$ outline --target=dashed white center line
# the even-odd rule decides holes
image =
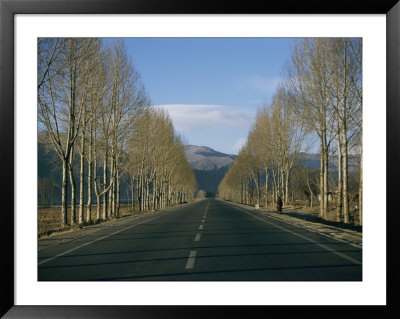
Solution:
[[[189,255],[188,260],[186,265],[186,269],[193,269],[196,256],[197,252],[198,251],[191,251]]]
[[[195,236],[195,241],[200,241],[201,233],[197,233],[196,238]]]
[[[186,269],[192,269],[194,268],[194,264],[197,252],[198,251],[191,251],[189,255],[188,260],[186,265]],[[209,203],[208,203],[203,215],[202,224],[204,224],[206,219],[207,213],[209,207]],[[197,233],[195,239],[193,240],[197,242],[200,241],[201,235],[201,233]],[[198,230],[202,230],[204,226],[205,225],[200,225]]]

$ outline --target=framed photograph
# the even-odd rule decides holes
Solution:
[[[397,303],[398,263],[396,256],[398,242],[395,181],[398,177],[399,95],[400,4],[396,0],[379,3],[372,1],[326,1],[317,4],[313,1],[258,4],[254,2],[224,5],[220,2],[151,1],[12,1],[0,0],[1,41],[0,106],[2,197],[2,211],[1,314],[4,318],[85,317],[105,318],[214,316],[251,314],[255,310],[274,317],[286,315],[309,316],[310,311],[322,314],[327,311],[346,317],[373,313],[385,319],[400,314]],[[136,74],[120,49],[124,46],[144,51],[137,55],[159,81],[159,93],[165,82],[185,77],[185,69],[173,71],[174,55],[180,50],[188,53],[177,58],[200,64],[193,71],[213,84],[215,101],[205,99],[212,86],[197,91],[189,84],[182,88],[187,102],[154,101],[162,111],[155,112],[155,127],[163,126],[164,112],[169,113],[178,135],[170,135],[179,145],[197,144],[194,132],[186,143],[184,133],[207,128],[210,137],[224,131],[232,140],[214,139],[212,147],[219,150],[213,157],[233,161],[248,142],[240,129],[248,130],[259,109],[227,109],[217,97],[227,92],[216,93],[222,81],[231,81],[230,89],[240,90],[246,85],[264,93],[248,103],[269,103],[278,83],[274,75],[234,78],[241,71],[232,69],[238,56],[249,62],[269,47],[254,44],[263,39],[274,40],[270,46],[279,46],[286,55],[294,46],[294,39],[327,39],[325,48],[336,46],[329,39],[351,39],[342,43],[352,46],[350,60],[361,65],[350,80],[361,84],[348,85],[362,112],[362,135],[363,175],[362,220],[353,224],[361,229],[362,243],[351,250],[342,250],[323,240],[319,243],[304,234],[296,234],[285,226],[273,226],[299,240],[308,241],[348,261],[353,265],[315,266],[313,277],[300,270],[296,279],[289,273],[291,266],[274,280],[269,277],[252,277],[249,269],[242,279],[235,280],[236,270],[224,272],[217,270],[220,265],[215,261],[216,271],[207,271],[209,277],[184,276],[180,273],[149,276],[144,269],[140,275],[106,276],[75,276],[72,263],[71,267],[53,261],[85,247],[95,266],[89,272],[110,262],[99,255],[112,253],[91,251],[92,244],[120,233],[140,223],[122,229],[114,228],[75,247],[68,246],[49,257],[38,249],[38,206],[47,207],[49,201],[61,201],[57,205],[64,207],[64,199],[48,198],[46,177],[39,180],[38,145],[39,132],[58,125],[54,109],[56,103],[65,103],[63,71],[50,70],[54,64],[64,65],[73,58],[65,57],[63,49],[75,44],[60,45],[51,39],[90,39],[81,45],[89,58],[82,59],[82,70],[91,70],[90,60],[108,61],[104,71],[82,73],[82,86],[109,85],[98,80],[117,74]],[[139,205],[138,211],[161,210],[172,200],[186,205],[193,191],[187,183],[172,191],[159,185],[166,182],[173,189],[173,182],[142,175],[142,193],[134,180],[120,191],[118,169],[105,161],[103,177],[93,179],[99,205],[86,215],[81,211],[72,216],[66,203],[63,222],[96,225],[108,215],[120,218],[119,193],[127,208]],[[145,98],[140,86],[131,83],[117,92],[118,99],[125,100],[124,89],[142,104],[152,106],[151,90]],[[278,182],[271,199],[282,207],[290,201],[282,172],[282,187]],[[157,51],[166,53],[161,62],[170,64],[170,78],[158,71],[164,67],[151,62]],[[202,223],[192,241],[201,243],[209,204],[202,208]],[[195,250],[183,258],[187,269],[191,270],[201,257]],[[108,208],[105,200],[100,201],[99,186],[107,193],[110,188],[118,195],[117,205],[110,194]],[[220,199],[234,200],[216,187],[196,196],[210,197],[219,191]],[[57,131],[50,139],[55,145],[60,137],[60,155],[70,151]],[[244,192],[240,201],[259,209],[265,202],[255,201],[253,188],[252,199],[245,199]],[[202,72],[205,67],[201,59],[208,53],[208,63],[219,60],[208,74]],[[74,116],[87,117],[87,126],[96,115],[83,108]],[[114,148],[90,142],[90,149],[98,147],[99,153],[114,152]],[[274,99],[295,99],[294,94],[282,91]],[[112,85],[101,99],[116,100]],[[286,76],[296,89],[294,66]],[[314,53],[318,48],[304,41],[304,51]],[[122,258],[116,267],[125,270],[131,265]],[[86,134],[106,134],[100,130],[81,133],[83,146]],[[213,81],[213,72],[227,73],[224,78]],[[161,266],[164,260],[175,260],[169,255],[155,258]],[[332,267],[330,277],[326,278],[322,267]],[[99,42],[89,40],[100,38],[105,48],[100,55]],[[65,175],[73,158],[65,157]],[[87,93],[84,99],[97,99],[97,93]],[[234,62],[224,69],[224,56]],[[121,240],[118,248],[132,254]],[[157,218],[144,213],[143,222]],[[38,63],[41,57],[50,62],[42,67]],[[203,96],[190,100],[188,96],[202,92]],[[107,173],[115,179],[107,187]],[[255,48],[253,54],[243,48],[247,45]],[[153,236],[165,232],[154,227]],[[239,256],[261,255],[250,251]],[[57,48],[61,48],[59,58],[54,59]],[[233,247],[225,245],[227,257]],[[337,123],[343,114],[337,108]],[[146,120],[146,111],[136,112]],[[336,103],[341,103],[342,95],[337,94]],[[260,187],[255,179],[248,185]],[[202,250],[211,249],[202,241]],[[188,182],[190,174],[179,178]],[[270,256],[279,256],[280,252],[269,252]],[[352,212],[357,212],[358,206],[353,203]],[[80,63],[78,53],[73,63]],[[231,148],[222,149],[223,142]],[[42,234],[53,230],[43,228]],[[137,245],[135,252],[145,248]],[[167,125],[163,135],[165,145]],[[306,72],[296,78],[307,77]],[[335,74],[330,73],[331,84]],[[134,187],[138,192],[134,199]]]

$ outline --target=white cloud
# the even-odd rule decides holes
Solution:
[[[217,105],[195,105],[173,104],[169,105],[163,105],[157,106],[162,108],[168,112],[176,130],[183,133],[199,130],[233,128],[248,128],[253,121],[254,113],[243,110],[236,110],[225,106]]]

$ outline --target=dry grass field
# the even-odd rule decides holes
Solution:
[[[71,227],[69,226],[62,228],[61,225],[61,207],[57,206],[59,207],[38,208],[38,237],[47,236],[57,232],[73,230],[73,229],[77,229],[81,226],[76,225]],[[132,210],[130,206],[126,205],[121,205],[120,210],[120,218],[127,216],[141,214],[138,212]],[[96,214],[97,205],[92,205],[92,215]],[[68,222],[70,219],[70,207],[69,206],[67,212]],[[86,207],[84,207],[84,214],[86,211]],[[90,226],[90,224],[86,224],[83,226]],[[75,209],[78,210],[78,208]]]
[[[303,215],[309,219],[315,219],[315,220],[319,219],[319,202],[314,203],[314,207],[310,207],[305,201],[299,201],[294,205],[283,206],[283,213],[289,213],[294,216],[299,215]],[[359,220],[358,211],[356,208],[357,202],[350,202],[349,213],[350,225],[359,227]],[[337,209],[335,204],[330,203],[328,213],[326,220],[328,222],[336,223],[337,213]],[[275,206],[268,206],[267,210],[276,210]]]

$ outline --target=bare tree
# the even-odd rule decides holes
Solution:
[[[54,38],[50,39],[39,39],[38,44],[38,108],[39,120],[46,128],[52,141],[54,148],[62,162],[62,212],[61,223],[62,227],[68,224],[67,217],[67,178],[68,166],[75,141],[77,137],[81,123],[82,112],[86,101],[86,94],[85,89],[88,75],[83,65],[86,60],[91,58],[93,54],[92,46],[93,48],[94,39],[57,39]]]
[[[167,113],[160,109],[151,109],[149,108],[135,118],[134,128],[129,140],[128,148],[130,173],[136,176],[131,178],[136,182],[136,193],[139,211],[143,211],[163,209],[167,207],[193,198],[196,184],[194,175],[184,155],[184,147],[179,136],[176,135],[171,121]],[[133,182],[132,183],[132,191],[134,191]]]
[[[123,41],[115,40],[103,46],[99,39],[71,39],[39,39],[38,44],[38,109],[40,125],[44,127],[51,139],[52,144],[63,164],[62,201],[62,226],[67,225],[67,181],[71,183],[71,213],[70,224],[88,222],[92,221],[92,195],[96,197],[97,209],[96,220],[119,217],[121,176],[128,180],[132,195],[132,205],[138,202],[140,211],[160,209],[193,199],[196,183],[194,175],[184,155],[184,147],[180,138],[175,132],[171,121],[166,113],[155,109],[150,109],[150,102],[139,75],[128,58]],[[77,185],[75,180],[79,168],[79,209],[77,215],[75,207]],[[84,202],[86,185],[87,189],[86,215],[84,219]],[[74,159],[74,149],[79,159],[79,165]]]
[[[305,184],[313,203],[314,186],[318,184],[320,196],[320,217],[327,218],[328,211],[328,196],[330,189],[338,187],[338,199],[337,219],[349,223],[348,172],[349,152],[362,148],[362,133],[361,39],[331,39],[319,38],[317,39],[303,39],[297,42],[286,70],[286,77],[273,96],[271,104],[258,112],[255,124],[249,134],[247,143],[222,181],[219,188],[220,196],[234,200],[240,200],[245,203],[249,202],[248,197],[252,197],[254,186],[259,194],[258,174],[259,164],[264,167],[265,179],[266,207],[268,203],[268,183],[270,174],[272,182],[273,199],[278,194],[282,194],[285,205],[289,202],[290,185],[295,186],[290,180],[293,168],[301,158],[302,154],[310,149],[312,140],[309,133],[314,132],[319,139],[320,149],[320,158],[319,181],[311,181],[310,172],[306,171]],[[337,186],[328,170],[329,164],[335,154],[335,146],[338,157],[338,181]],[[359,194],[362,192],[362,174],[360,173]],[[241,196],[233,195],[240,192]],[[362,156],[359,164],[362,165]]]
[[[320,193],[321,197],[320,208],[320,216],[326,218],[328,210],[328,164],[330,148],[335,134],[329,130],[333,125],[334,118],[329,101],[329,83],[330,79],[329,66],[329,46],[326,45],[326,39],[320,38],[315,39],[304,39],[298,42],[292,53],[290,64],[287,71],[287,79],[291,92],[295,95],[298,102],[297,110],[309,127],[318,135],[320,143],[320,159],[321,163],[320,178]]]

